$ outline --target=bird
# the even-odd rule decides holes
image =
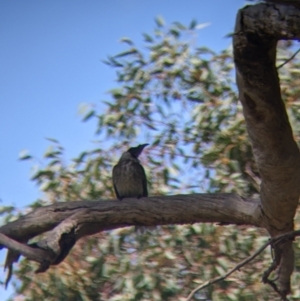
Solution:
[[[135,147],[132,147],[122,154],[117,164],[113,168],[112,174],[113,184],[114,189],[116,196],[119,200],[130,197],[135,198],[148,197],[147,180],[146,176],[145,171],[138,158],[141,153],[145,147],[150,144],[142,144]],[[146,227],[140,226],[135,227],[136,232],[144,233]]]

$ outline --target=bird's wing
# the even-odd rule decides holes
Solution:
[[[118,176],[118,169],[120,169],[120,167],[118,164],[114,166],[113,169],[113,173],[112,171],[113,176],[112,177],[113,181],[113,185],[116,196],[119,199],[121,199],[121,197],[118,192],[116,185],[116,179]]]
[[[143,191],[143,195],[141,196],[147,197],[148,195],[147,184],[147,180],[144,168],[143,167],[140,163],[135,163],[136,168],[136,172],[139,174],[140,178],[142,181]]]

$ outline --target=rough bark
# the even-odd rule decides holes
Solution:
[[[300,189],[300,159],[299,150],[294,140],[292,131],[281,95],[278,75],[276,67],[276,44],[279,39],[298,39],[300,35],[300,10],[292,6],[261,4],[240,9],[237,17],[234,38],[234,56],[236,67],[236,75],[240,99],[242,104],[248,131],[250,137],[255,158],[262,180],[260,192],[264,226],[269,232],[272,237],[293,230],[293,220],[298,202]],[[285,295],[290,292],[290,278],[294,265],[292,242],[288,241],[275,247],[279,290]]]
[[[62,203],[57,203],[49,206],[41,207],[22,217],[1,227],[0,228],[0,233],[17,241],[27,241],[36,236],[51,230],[55,229],[50,236],[54,233],[59,233],[59,237],[65,232],[61,229],[68,229],[66,233],[69,233],[71,228],[75,230],[76,240],[84,236],[94,234],[106,230],[133,225],[150,226],[170,224],[181,224],[201,222],[213,222],[233,224],[242,224],[262,226],[262,217],[260,213],[259,200],[251,199],[245,199],[235,194],[192,194],[188,195],[160,196],[137,199],[128,198],[121,201],[82,201]]]
[[[272,3],[279,4],[290,5],[300,7],[300,1],[298,0],[266,0],[266,2],[270,2]]]
[[[258,226],[262,226],[262,218],[259,200],[251,199],[245,199],[234,194],[194,194],[190,195],[179,195],[159,197],[153,197],[138,199],[125,199],[121,201],[81,201],[56,204],[39,208],[17,220],[0,227],[0,245],[7,247],[9,251],[5,265],[8,269],[11,276],[12,266],[19,258],[20,254],[41,264],[37,272],[45,271],[51,265],[57,264],[62,261],[79,238],[106,230],[132,225],[145,226],[172,224],[183,224],[201,222],[215,222],[227,224],[242,224]],[[35,244],[25,245],[30,239],[46,232],[42,239]]]

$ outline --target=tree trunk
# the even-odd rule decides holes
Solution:
[[[276,64],[276,44],[279,39],[295,39],[300,37],[300,10],[292,6],[261,4],[248,6],[238,12],[234,37],[234,56],[236,67],[236,75],[239,92],[239,97],[241,101],[249,135],[251,140],[253,151],[262,181],[260,194],[264,226],[273,237],[293,230],[293,219],[298,205],[300,176],[300,159],[299,150],[294,140],[292,131],[281,95]],[[285,295],[290,292],[290,277],[293,271],[294,263],[292,241],[287,241],[275,247],[275,256],[277,267],[279,291]]]

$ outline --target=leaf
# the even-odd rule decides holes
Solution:
[[[91,111],[91,109],[92,105],[88,103],[83,102],[79,104],[78,107],[78,114],[82,115],[83,116],[87,114],[87,112]]]
[[[55,158],[60,155],[61,155],[62,152],[57,150],[57,148],[54,148],[51,144],[46,150],[44,154],[44,158]]]
[[[88,114],[86,114],[82,120],[84,121],[84,122],[88,120],[92,117],[95,116],[95,110],[91,110]]]
[[[112,57],[108,57],[108,60],[102,60],[102,62],[110,66],[115,67],[123,67],[123,64],[119,62]]]
[[[48,166],[50,167],[61,163],[61,161],[56,159],[54,160],[53,160],[50,162],[49,162]]]
[[[195,26],[195,29],[199,30],[209,26],[212,24],[209,22],[205,22],[207,23],[201,23]]]
[[[177,29],[173,29],[175,28],[171,29],[170,28],[170,33],[177,38],[180,36],[180,31]]]
[[[190,30],[195,29],[196,25],[197,25],[197,21],[194,19],[193,19],[190,24],[189,27],[189,29],[192,29]]]
[[[89,153],[85,151],[81,153],[78,158],[77,158],[73,160],[77,163],[79,163],[83,162],[83,161],[88,154]]]
[[[0,215],[11,213],[15,210],[15,207],[13,206],[0,206]]]
[[[148,34],[144,33],[142,34],[143,36],[145,41],[151,43],[154,41],[153,38]]]
[[[157,16],[155,19],[155,21],[158,27],[163,27],[165,23],[165,22],[162,16]]]
[[[46,137],[45,139],[56,144],[59,144],[59,141],[53,138]]]
[[[120,39],[120,42],[126,43],[131,46],[134,45],[134,44],[131,39],[127,38],[128,37],[124,37]]]
[[[227,34],[223,37],[228,38],[232,38],[234,36],[234,32],[232,32]]]
[[[118,88],[114,89],[113,89],[109,91],[115,98],[119,98],[124,97],[122,89]]]
[[[54,172],[47,170],[43,170],[39,171],[34,175],[31,178],[31,180],[36,180],[44,177],[49,179],[53,179],[54,173]]]
[[[175,22],[173,23],[178,29],[182,30],[186,30],[187,29],[184,25],[179,22]]]
[[[48,182],[44,182],[39,186],[41,187],[39,187],[41,191],[50,191],[48,190],[52,189],[57,186],[57,184],[51,181],[46,181]]]
[[[115,58],[113,59],[123,57],[138,53],[138,51],[134,48],[132,48],[128,50],[120,53],[116,55],[112,58]]]
[[[25,149],[19,152],[19,160],[27,160],[33,158],[31,157],[33,156],[29,155],[29,151]]]

